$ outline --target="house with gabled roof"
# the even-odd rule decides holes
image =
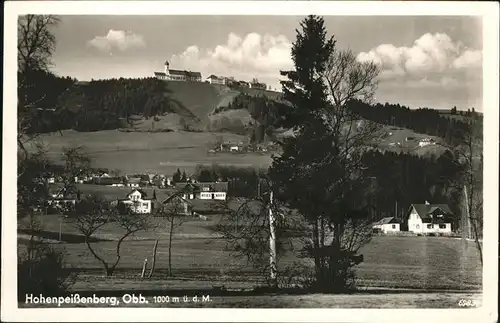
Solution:
[[[453,217],[453,213],[447,204],[432,204],[427,202],[424,204],[412,204],[408,212],[408,230],[415,233],[433,233],[452,234],[452,227],[451,225]]]
[[[50,186],[49,189],[49,194],[50,196],[47,201],[47,205],[52,208],[56,209],[60,211],[68,210],[69,208],[74,207],[81,197],[79,190],[73,187],[69,188],[64,186],[61,187],[57,186]]]
[[[218,84],[225,85],[227,81],[227,77],[217,76],[213,74],[207,78],[207,81],[211,84]]]
[[[134,189],[127,194],[126,198],[121,199],[117,200],[118,208],[121,212],[128,210],[134,213],[143,214],[151,214],[153,207],[153,199],[148,199],[145,191],[140,189]]]
[[[177,183],[175,187],[183,191],[183,198],[188,199],[186,200],[193,199],[216,200],[226,200],[227,196],[228,188],[228,182],[197,182],[195,183]]]
[[[386,217],[381,219],[373,224],[373,228],[374,232],[380,232],[386,234],[392,232],[398,232],[401,230],[400,226],[400,222],[394,217]]]

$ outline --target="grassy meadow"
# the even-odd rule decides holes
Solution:
[[[46,148],[48,157],[57,162],[61,161],[63,149],[67,147],[78,146],[84,146],[92,159],[93,166],[120,170],[124,173],[149,172],[171,174],[178,168],[183,169],[188,173],[193,171],[198,164],[205,164],[210,165],[214,163],[243,167],[266,167],[270,165],[271,160],[270,156],[256,153],[248,154],[208,154],[208,150],[212,148],[218,136],[225,141],[237,143],[248,139],[244,136],[226,133],[188,132],[179,131],[154,133],[150,132],[124,132],[115,130],[92,132],[78,132],[69,130],[58,133],[40,134],[39,139]]]
[[[207,289],[223,285],[230,288],[250,288],[262,283],[262,279],[245,259],[239,258],[226,249],[226,242],[213,229],[219,221],[219,216],[210,216],[207,221],[190,218],[177,229],[173,238],[172,253],[172,261],[174,277],[167,277],[168,267],[168,225],[165,219],[154,218],[154,229],[136,234],[125,241],[122,246],[122,257],[115,277],[107,278],[102,277],[102,269],[99,262],[92,257],[82,240],[65,238],[79,235],[70,219],[62,219],[54,214],[42,217],[42,224],[46,232],[43,234],[54,242],[54,247],[66,250],[66,263],[79,272],[80,276],[74,288],[78,290],[100,289],[105,290],[113,290],[121,286],[128,289]],[[473,243],[451,238],[439,237],[413,237],[377,236],[359,251],[364,255],[364,262],[356,268],[360,286],[367,287],[460,290],[468,291],[481,289],[481,269],[479,265],[478,255]],[[101,240],[93,243],[97,251],[111,261],[114,257],[116,241],[119,237],[116,227],[106,226],[95,236]],[[154,280],[156,284],[151,284],[139,278],[144,259],[151,261],[155,239],[159,239]],[[284,267],[300,260],[290,253],[282,257],[279,264]],[[59,227],[62,229],[64,242],[57,243]],[[21,234],[19,247],[21,251],[26,237]],[[117,283],[109,284],[110,280]]]

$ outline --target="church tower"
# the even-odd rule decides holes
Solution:
[[[165,61],[165,74],[168,75],[169,75],[169,62],[167,61]]]

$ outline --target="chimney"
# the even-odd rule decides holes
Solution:
[[[426,199],[425,204],[426,205],[430,205],[430,204]]]

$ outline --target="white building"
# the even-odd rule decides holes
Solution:
[[[135,213],[143,214],[147,214],[151,213],[152,209],[152,200],[146,198],[146,193],[139,189],[135,189],[128,194],[126,198],[118,201],[119,210],[121,208],[122,211],[125,211],[125,208]]]
[[[176,184],[176,188],[185,190],[181,198],[188,200],[198,199],[209,200],[226,200],[227,196],[228,188],[228,182],[202,182],[200,183],[180,183]]]
[[[422,147],[430,145],[434,145],[436,144],[434,140],[435,139],[429,138],[425,138],[421,140],[420,139],[419,146],[420,147]]]
[[[216,84],[225,85],[227,83],[227,79],[226,77],[222,77],[211,74],[207,79],[207,81],[211,84]]]
[[[401,228],[400,229],[400,224],[395,217],[386,217],[373,224],[373,228],[375,231],[379,231],[385,234],[392,232],[399,232]]]
[[[424,234],[429,233],[436,233],[449,234],[452,232],[451,223],[451,219],[452,213],[447,204],[431,204],[427,202],[424,204],[412,204],[408,213],[408,230],[415,233],[420,233]]]
[[[202,81],[202,77],[200,72],[195,72],[183,70],[178,70],[170,69],[168,60],[166,61],[164,67],[164,72],[154,72],[154,74],[157,78],[161,80],[174,81],[179,81],[200,82]]]

